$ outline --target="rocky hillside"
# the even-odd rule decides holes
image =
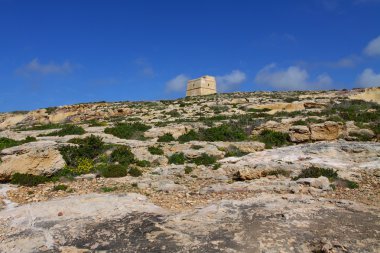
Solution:
[[[27,112],[0,113],[0,252],[380,252],[380,88],[351,90],[233,93],[151,102],[103,102],[54,107]]]

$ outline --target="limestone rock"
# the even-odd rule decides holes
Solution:
[[[290,140],[297,143],[309,141],[310,139],[311,134],[308,126],[304,126],[298,125],[300,126],[295,125],[297,126],[292,126],[289,130],[289,132]]]
[[[10,148],[2,150],[0,154],[3,162],[0,165],[0,180],[4,180],[9,179],[10,176],[15,173],[19,173],[37,175],[50,175],[57,171],[61,169],[65,166],[65,162],[62,157],[60,153],[56,148],[56,143],[49,141],[40,141],[38,142],[34,142],[28,143]]]
[[[302,178],[297,180],[296,182],[300,184],[305,184],[310,186],[316,188],[324,190],[331,190],[329,179],[323,176],[318,177],[320,178]]]
[[[336,122],[328,121],[326,121],[326,122],[318,124],[311,124],[310,127],[311,135],[311,139],[315,141],[332,140],[338,139],[341,135],[343,131],[343,129],[342,125]]]
[[[239,170],[234,174],[234,178],[237,180],[243,180],[241,181],[249,180],[258,179],[264,175],[263,172],[263,171],[254,170],[252,169],[244,168]]]

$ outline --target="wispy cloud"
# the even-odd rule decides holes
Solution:
[[[135,60],[135,64],[138,66],[140,74],[144,76],[145,77],[153,77],[155,74],[154,70],[150,63],[149,63],[147,59],[143,58],[139,58]]]
[[[357,80],[357,84],[358,84],[363,87],[369,87],[376,86],[380,86],[380,73],[378,74],[374,72],[371,68],[367,68],[360,74]]]
[[[267,85],[276,88],[288,90],[305,89],[319,88],[323,86],[327,86],[332,84],[333,80],[329,75],[325,73],[320,75],[313,81],[309,79],[309,74],[306,70],[301,68],[297,66],[290,66],[286,69],[281,69],[277,68],[276,64],[272,63],[272,64],[266,66],[258,72],[255,78],[255,83],[262,85]]]
[[[34,73],[43,75],[56,74],[65,74],[69,73],[73,71],[75,67],[69,62],[67,61],[61,64],[57,64],[53,62],[48,63],[44,64],[40,62],[38,58],[33,59],[33,60],[16,70],[16,73],[19,74],[26,75]]]
[[[236,88],[243,82],[246,80],[246,74],[243,72],[239,70],[234,70],[230,73],[222,76],[217,76],[216,78],[217,84],[217,88],[218,90],[223,92],[232,90]]]
[[[370,41],[364,50],[364,53],[369,56],[380,56],[380,36],[377,37]]]
[[[166,85],[166,91],[169,92],[177,92],[184,91],[186,88],[187,81],[190,79],[189,77],[183,74],[180,74],[175,77],[167,82]]]

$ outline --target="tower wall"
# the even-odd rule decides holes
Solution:
[[[202,77],[188,81],[187,86],[186,96],[193,96],[208,95],[217,93],[216,88],[216,81],[214,77],[210,76],[202,76]]]

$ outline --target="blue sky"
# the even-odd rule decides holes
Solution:
[[[380,0],[256,0],[185,0],[179,1],[159,0],[90,0],[0,0],[0,111],[26,110],[81,102],[96,101],[146,100],[171,99],[184,96],[185,83],[189,79],[206,74],[217,76],[219,91],[238,91],[351,88],[355,87],[380,86]]]

